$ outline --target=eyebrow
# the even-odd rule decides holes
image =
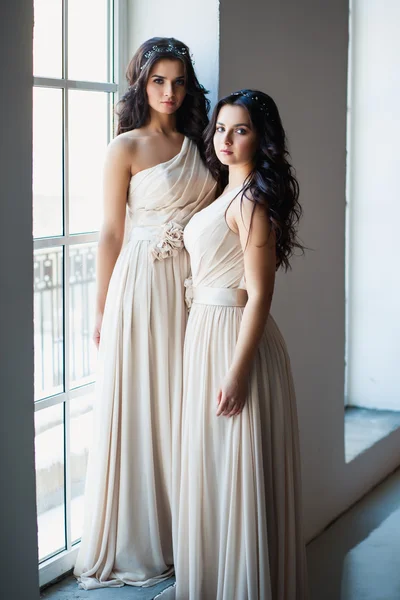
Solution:
[[[166,77],[161,75],[160,75],[155,74],[150,77],[159,78],[166,79]],[[174,79],[182,79],[186,76],[184,75],[180,76],[179,76]]]
[[[235,127],[244,126],[250,128],[250,125],[247,123],[239,123],[232,126]],[[225,124],[221,122],[217,122],[218,125],[221,125],[225,126]]]

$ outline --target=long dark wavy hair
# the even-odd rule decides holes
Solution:
[[[127,68],[126,77],[130,87],[117,105],[116,110],[118,117],[117,135],[141,127],[147,123],[149,118],[149,108],[146,90],[146,85],[153,66],[158,60],[167,58],[181,60],[184,66],[186,95],[182,104],[176,112],[176,122],[177,130],[195,142],[203,157],[203,132],[208,122],[208,111],[211,104],[206,97],[207,91],[199,82],[196,76],[192,62],[189,48],[182,42],[174,38],[154,37],[144,42],[135,53]]]
[[[297,237],[297,227],[302,211],[299,201],[299,185],[289,160],[286,137],[277,106],[271,97],[259,91],[247,89],[242,89],[223,98],[217,104],[205,133],[206,163],[212,174],[217,181],[220,193],[228,184],[228,167],[220,162],[215,153],[213,140],[219,112],[224,105],[239,105],[247,110],[253,127],[258,137],[258,144],[254,159],[254,166],[244,183],[241,193],[241,203],[244,196],[254,202],[254,210],[257,204],[264,207],[267,212],[271,226],[276,236],[277,268],[290,269],[290,259],[296,248],[304,253],[304,248]]]

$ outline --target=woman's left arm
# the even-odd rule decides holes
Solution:
[[[244,266],[248,300],[244,309],[240,330],[231,366],[219,391],[217,400],[218,404],[217,415],[233,416],[240,413],[244,406],[248,391],[248,379],[251,367],[260,341],[263,334],[270,309],[273,294],[276,268],[276,241],[275,234],[271,229],[267,213],[265,208],[245,198],[241,204],[239,197],[230,206],[227,213],[227,220],[230,227],[239,234],[244,256]]]

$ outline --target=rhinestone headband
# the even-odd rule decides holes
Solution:
[[[183,46],[176,46],[172,44],[168,44],[167,46],[162,45],[162,46],[155,45],[148,51],[144,55],[145,60],[146,62],[141,66],[140,71],[144,68],[148,60],[156,53],[170,53],[176,56],[188,56],[194,65],[194,61],[192,55],[189,55],[187,48]]]
[[[260,110],[264,112],[266,116],[269,116],[270,114],[268,110],[268,105],[258,96],[254,94],[253,95],[247,92],[235,92],[230,95],[233,96],[244,96],[248,98],[257,103],[260,109]]]

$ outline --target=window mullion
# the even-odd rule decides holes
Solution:
[[[62,42],[63,46],[63,77],[66,81],[68,78],[68,0],[63,0],[63,38]]]
[[[67,237],[63,235],[61,236],[53,237],[35,238],[33,243],[34,245],[34,249],[37,250],[47,248],[54,248],[62,246],[65,246],[68,239],[68,245],[71,246],[87,243],[93,242],[97,242],[99,238],[99,231],[95,231],[90,233],[77,234]]]
[[[115,72],[113,58],[114,54],[113,50],[114,46],[114,26],[115,10],[113,1],[109,0],[107,3],[108,32],[107,55],[108,62],[107,67],[107,80],[110,81],[115,82]],[[107,123],[108,139],[109,143],[112,136],[113,119],[111,103],[112,105],[114,98],[114,94],[108,94],[108,99]]]
[[[86,91],[109,92],[117,92],[117,84],[105,82],[97,82],[60,79],[54,78],[38,77],[34,77],[33,83],[35,87],[40,87],[60,89],[68,88],[69,89],[76,89]]]
[[[70,235],[69,210],[69,137],[68,133],[69,111],[69,104],[68,85],[63,90],[63,147],[64,151],[63,160],[63,200],[64,234],[65,241],[64,250],[64,383],[65,401],[64,406],[65,450],[65,518],[66,547],[69,551],[72,545],[71,532],[71,476],[70,453],[70,352],[70,274],[69,239]],[[63,0],[63,77],[68,82],[68,0]]]
[[[113,4],[114,6],[114,44],[113,48],[114,56],[113,64],[114,74],[114,82],[117,87],[115,100],[119,101],[121,97],[126,90],[128,85],[125,76],[125,66],[128,62],[129,55],[128,50],[128,25],[127,4],[127,0],[115,0]]]
[[[112,2],[109,0],[107,3],[107,25],[108,23],[107,32],[108,32],[107,39],[107,81],[114,81],[113,76],[113,70],[111,65],[112,47],[112,35],[113,19]]]
[[[65,97],[64,134],[65,132],[64,146],[64,212],[65,234],[64,257],[64,388],[66,401],[64,406],[65,442],[65,496],[66,518],[66,529],[67,549],[71,549],[71,524],[70,520],[71,510],[71,480],[70,457],[70,348],[70,255],[69,222],[69,203],[68,180],[69,176],[68,167],[68,94],[67,90],[64,90]]]
[[[64,403],[66,398],[64,393],[61,393],[38,400],[35,401],[34,408],[35,412],[46,409],[53,406]]]

